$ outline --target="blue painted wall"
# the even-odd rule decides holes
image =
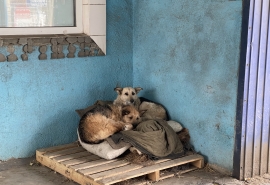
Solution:
[[[107,57],[96,57],[41,61],[37,60],[38,52],[34,52],[29,61],[6,62],[0,63],[0,129],[0,160],[4,160],[14,157],[27,157],[33,155],[36,149],[76,141],[76,129],[79,119],[74,110],[85,107],[93,103],[98,99],[113,100],[116,95],[113,89],[116,85],[127,86],[140,86],[145,89],[138,94],[164,104],[172,119],[180,122],[190,130],[192,142],[196,150],[205,156],[208,162],[232,170],[235,127],[236,100],[241,21],[242,1],[230,1],[220,0],[216,1],[204,0],[197,1],[183,0],[171,0],[167,1],[147,0],[134,1],[124,0],[107,1]]]
[[[36,47],[36,51],[30,55],[29,61],[5,62],[0,63],[0,152],[0,160],[6,160],[13,157],[18,158],[28,157],[34,154],[36,149],[72,142],[77,139],[76,130],[78,124],[79,118],[75,112],[75,109],[83,108],[93,103],[98,99],[111,100],[115,98],[116,94],[113,90],[116,85],[128,86],[132,86],[132,26],[132,1],[114,0],[112,1],[107,1],[107,38],[107,55],[103,57],[95,57],[40,61],[37,59],[39,53]],[[17,48],[16,53],[20,56],[21,52],[21,48]],[[50,51],[46,52],[50,57]],[[5,52],[5,47],[1,50]]]
[[[139,1],[134,1],[134,32],[133,62],[134,86],[140,86],[144,88],[140,95],[151,99],[161,103],[167,108],[172,119],[181,122],[183,126],[189,129],[191,135],[191,139],[196,151],[204,155],[209,163],[225,168],[227,170],[232,171],[235,128],[236,104],[237,86],[238,78],[237,73],[238,71],[241,24],[242,1],[229,1],[221,0],[217,1],[203,0],[198,1],[182,0],[159,1],[155,0],[141,0]]]

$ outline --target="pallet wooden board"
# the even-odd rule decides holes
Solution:
[[[164,159],[155,161],[155,163],[149,166],[145,166],[137,164],[133,164],[121,158],[110,160],[103,159],[89,152],[88,152],[76,143],[73,143],[65,145],[36,150],[36,157],[37,161],[46,166],[57,172],[78,183],[84,185],[108,185],[138,177],[145,175],[151,180],[156,181],[166,178],[174,176],[175,172],[162,172],[162,170],[166,171],[168,169],[185,164],[190,164],[193,166],[191,168],[178,173],[184,173],[204,166],[204,159],[201,155],[195,154],[190,155],[179,158],[173,159]]]

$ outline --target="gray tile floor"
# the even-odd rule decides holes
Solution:
[[[30,158],[22,159],[12,159],[8,161],[0,161],[0,185],[77,185],[77,183],[69,180],[63,176],[57,173],[46,167],[40,165],[36,162],[34,157]],[[204,169],[200,169],[202,170],[198,170],[183,174],[177,177],[174,177],[157,182],[152,184],[159,185],[270,185],[270,175],[268,174],[261,177],[252,178],[247,181],[239,181],[231,177],[218,173]],[[120,184],[130,184],[134,184],[134,182],[126,182]]]

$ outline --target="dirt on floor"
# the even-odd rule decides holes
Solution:
[[[33,158],[19,159],[13,159],[6,161],[0,161],[0,185],[64,185],[78,185],[74,182],[57,173],[46,167],[41,165]],[[206,167],[202,169],[197,170],[182,174],[176,171],[175,176],[167,179],[161,180],[157,182],[151,182],[146,180],[144,176],[137,179],[133,179],[131,180],[118,183],[118,185],[136,185],[141,184],[170,185],[270,185],[270,174],[266,174],[260,177],[251,178],[244,181],[240,181],[229,176],[216,172],[210,168],[206,164]]]

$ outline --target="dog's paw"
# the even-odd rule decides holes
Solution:
[[[129,124],[125,125],[124,124],[123,130],[131,130],[133,127],[133,125]]]

